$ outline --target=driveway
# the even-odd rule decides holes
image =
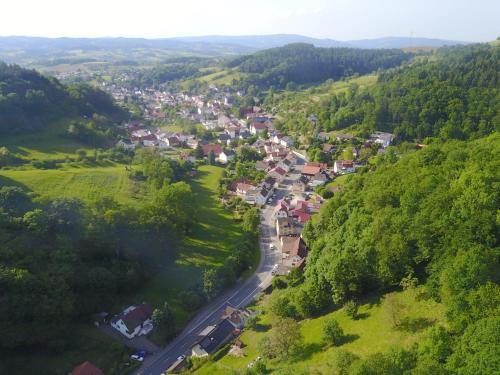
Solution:
[[[152,342],[145,336],[139,336],[129,339],[123,335],[115,329],[109,325],[105,324],[100,324],[99,329],[105,334],[120,342],[130,348],[138,350],[143,350],[149,353],[156,353],[160,348]]]

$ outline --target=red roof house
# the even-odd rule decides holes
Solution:
[[[94,365],[88,361],[86,361],[72,370],[71,375],[104,375],[104,373],[98,368]]]

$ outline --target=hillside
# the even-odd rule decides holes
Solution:
[[[288,85],[295,84],[320,83],[328,79],[336,80],[357,74],[367,74],[378,70],[398,66],[411,59],[412,55],[398,50],[368,50],[341,48],[318,48],[308,44],[292,44],[286,46],[267,50],[235,59],[227,65],[232,68],[237,68],[241,72],[250,74],[246,81],[251,84],[266,88],[273,86],[277,88],[284,88]]]
[[[67,119],[73,117],[90,118],[95,115],[101,116],[104,122],[111,123],[123,119],[125,115],[123,111],[115,105],[111,98],[103,92],[90,86],[81,84],[77,85],[65,86],[54,79],[46,77],[35,71],[22,68],[16,65],[9,65],[0,62],[0,135],[16,134],[40,131],[50,123],[57,121],[63,118]],[[107,129],[94,129],[104,131]]]
[[[311,114],[315,114],[319,119],[317,131],[358,131],[364,134],[378,130],[393,132],[399,141],[434,137],[463,139],[483,137],[498,129],[500,122],[500,81],[498,74],[500,67],[500,47],[486,44],[469,46],[441,48],[427,59],[422,59],[410,65],[382,72],[379,76],[377,84],[368,88],[363,88],[358,85],[351,85],[346,92],[323,96],[321,101],[310,101],[302,117],[280,113],[283,117],[282,130],[305,135],[314,132],[306,118]],[[283,104],[277,104],[285,109],[295,107],[286,103],[289,99],[284,96]]]

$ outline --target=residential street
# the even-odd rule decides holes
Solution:
[[[241,282],[207,305],[198,313],[178,336],[164,348],[146,359],[141,367],[132,374],[139,375],[158,375],[165,371],[180,355],[190,355],[191,348],[197,339],[198,333],[209,325],[215,325],[219,320],[224,310],[228,305],[239,308],[248,305],[255,297],[259,293],[270,285],[272,278],[271,272],[274,265],[279,263],[281,255],[275,229],[274,216],[274,207],[278,200],[289,194],[293,183],[301,175],[295,172],[283,181],[283,187],[276,190],[276,195],[270,204],[265,206],[261,211],[260,247],[261,259],[255,273],[249,278]],[[297,168],[299,171],[305,160],[299,158]],[[269,248],[272,242],[275,246],[273,251]]]

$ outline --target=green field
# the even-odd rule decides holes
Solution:
[[[15,156],[26,161],[39,160],[63,160],[68,157],[76,158],[76,149],[84,149],[90,154],[92,149],[76,141],[64,136],[65,131],[71,120],[63,120],[46,127],[45,131],[24,135],[17,135],[3,136],[0,140],[0,147],[7,147],[11,153]]]
[[[359,311],[360,319],[354,320],[348,317],[342,309],[317,318],[304,320],[300,322],[301,331],[304,337],[304,347],[298,359],[282,362],[271,361],[267,363],[267,368],[273,371],[285,369],[297,371],[319,371],[318,374],[330,374],[332,369],[330,361],[334,352],[340,349],[349,351],[362,358],[380,352],[384,352],[394,346],[407,348],[419,340],[428,328],[436,324],[443,324],[445,319],[443,306],[426,297],[422,289],[419,293],[403,292],[396,293],[406,306],[405,318],[408,323],[400,328],[392,328],[387,319],[377,297],[367,298],[361,305]],[[273,317],[266,313],[264,304],[255,307],[264,311],[256,331],[246,329],[241,337],[244,347],[245,357],[237,358],[227,355],[218,361],[209,362],[194,373],[199,374],[229,374],[246,369],[248,363],[258,356],[258,342],[265,336],[273,322]],[[322,328],[324,321],[330,317],[335,318],[343,329],[346,336],[345,343],[338,347],[326,347],[321,343]],[[417,294],[421,298],[414,298]]]
[[[98,198],[105,196],[114,198],[118,203],[137,205],[141,203],[147,193],[146,187],[140,183],[130,180],[124,166],[110,163],[110,166],[96,167],[76,167],[68,166],[58,169],[48,170],[32,169],[0,170],[0,184],[13,185],[19,186],[38,195],[43,198],[78,198],[84,201],[94,201]]]

